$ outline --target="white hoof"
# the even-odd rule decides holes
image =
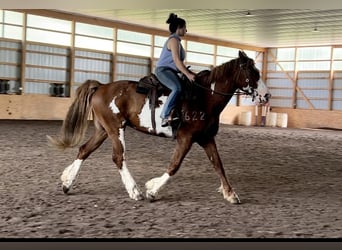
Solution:
[[[232,194],[224,198],[232,204],[241,204],[241,202],[238,196],[235,192],[232,192]]]
[[[72,181],[69,177],[68,179],[69,175],[69,170],[68,168],[64,170],[62,174],[60,180],[61,178],[62,184],[62,188],[64,193],[67,194],[71,188],[73,183],[73,179]]]
[[[76,159],[71,165],[70,165],[66,168],[65,169],[62,174],[60,180],[61,178],[63,191],[66,195],[71,188],[77,178],[83,160]]]
[[[160,178],[155,178],[150,180],[145,183],[146,193],[146,198],[151,201],[152,201],[156,200],[158,193],[158,189],[157,191],[156,186],[157,180]]]
[[[223,186],[222,185],[218,188],[218,192],[222,194],[223,194],[225,200],[226,200],[233,204],[241,204],[241,202],[237,194],[233,191],[230,193],[229,193],[225,191],[224,190]]]
[[[170,179],[170,175],[168,173],[164,173],[161,177],[154,178],[146,182],[145,186],[146,188],[146,197],[151,201],[156,200],[157,196],[160,191],[166,184],[169,180]]]
[[[137,185],[135,185],[129,192],[129,194],[130,198],[137,201],[139,200],[143,200],[144,198],[142,193]]]

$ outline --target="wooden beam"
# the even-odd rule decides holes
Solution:
[[[330,66],[329,78],[328,89],[328,109],[331,110],[332,110],[333,106],[333,89],[334,75],[333,62],[333,58],[334,46],[331,47]]]

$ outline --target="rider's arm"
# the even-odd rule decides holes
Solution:
[[[187,69],[183,62],[180,58],[180,48],[178,40],[175,38],[171,38],[168,43],[168,47],[171,51],[173,59],[177,67],[182,73],[186,75],[187,78],[191,81],[193,81],[195,77],[195,75]]]

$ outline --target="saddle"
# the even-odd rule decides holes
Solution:
[[[163,94],[169,96],[170,90],[161,83],[158,79],[155,74],[151,73],[151,74],[140,79],[136,87],[136,92],[142,94],[147,95],[149,101],[149,105],[151,112],[151,118],[152,126],[155,132],[156,127],[155,116],[155,108],[160,105],[158,98]],[[182,93],[179,100],[192,100],[197,98],[196,92],[194,88],[194,84],[190,83],[190,82],[184,74],[180,74],[180,78],[182,82],[182,89],[183,87]],[[205,70],[198,73],[196,79],[202,78],[203,76],[207,76],[211,71]],[[181,123],[171,124],[173,130],[177,130],[180,124]],[[179,116],[181,112],[176,108],[175,112],[176,112]]]
[[[142,94],[147,95],[147,96],[149,100],[149,107],[151,111],[151,120],[153,129],[155,132],[156,127],[155,114],[155,108],[159,106],[160,104],[158,100],[159,97],[163,94],[168,95],[170,91],[170,90],[163,86],[156,76],[155,74],[151,73],[151,74],[140,79],[136,87],[136,92]]]
[[[140,79],[137,85],[136,90],[139,93],[148,95],[150,97],[151,92],[156,89],[156,93],[158,94],[158,97],[164,92],[165,88],[158,79],[155,74],[151,73],[151,74]]]

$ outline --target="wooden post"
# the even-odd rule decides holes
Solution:
[[[262,109],[261,120],[261,126],[264,127],[266,123],[267,108],[268,104],[264,105],[262,105]]]
[[[258,126],[258,112],[259,114],[258,110],[259,112],[259,107],[257,103],[255,106],[255,126]]]

